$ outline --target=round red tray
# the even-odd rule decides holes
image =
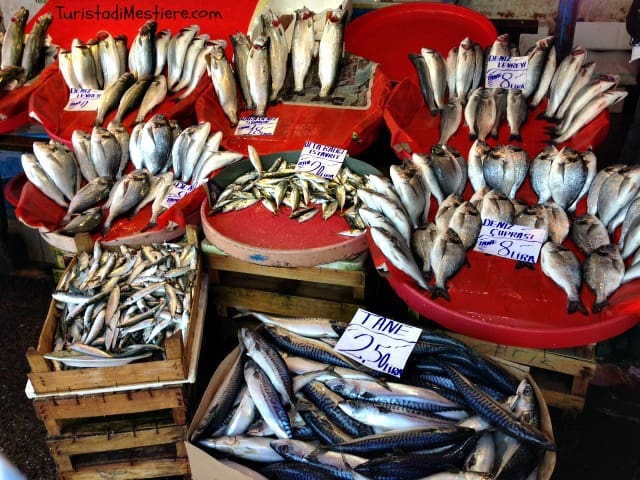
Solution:
[[[204,233],[210,243],[231,256],[256,264],[272,266],[301,267],[314,266],[352,257],[368,249],[365,236],[349,237],[337,233],[350,229],[347,222],[338,212],[325,221],[319,213],[307,222],[299,223],[294,219],[289,219],[289,207],[281,206],[280,214],[274,215],[259,202],[242,210],[208,216],[208,204],[204,201],[201,208],[201,217]],[[214,180],[223,189],[239,176],[253,169],[248,159],[225,168]],[[347,156],[344,164],[357,174],[380,174],[378,170],[368,164]],[[295,163],[299,155],[298,150],[262,156],[263,165],[267,168],[280,156],[291,163]]]
[[[348,50],[379,63],[380,67],[391,80],[397,82],[414,73],[415,69],[408,58],[409,53],[419,53],[421,48],[426,47],[437,50],[445,57],[451,48],[459,44],[466,36],[483,47],[490,45],[497,38],[497,31],[490,20],[476,11],[459,6],[434,2],[419,2],[387,6],[361,16],[352,21],[345,29],[345,45]]]

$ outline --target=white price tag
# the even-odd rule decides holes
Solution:
[[[198,187],[198,185],[193,184],[193,185],[184,183],[180,181],[174,180],[173,184],[168,190],[164,200],[163,200],[162,204],[166,209],[171,207]]]
[[[528,64],[528,56],[518,57],[490,55],[488,59],[486,74],[486,88],[493,88],[516,89],[524,90],[526,85],[526,76]]]
[[[103,94],[103,90],[96,90],[71,87],[69,94],[69,99],[64,109],[67,111],[97,111]]]
[[[252,116],[239,119],[239,121],[235,131],[235,134],[239,136],[273,136],[278,122],[278,117],[260,117]]]
[[[305,171],[326,178],[332,179],[339,171],[347,155],[347,150],[315,143],[310,141],[306,141],[296,166],[296,171]]]
[[[362,309],[358,309],[349,325],[334,347],[336,351],[349,357],[372,369],[397,377],[401,376],[405,365],[421,333],[421,329],[372,313]]]
[[[502,222],[490,219],[484,219],[482,227],[477,241],[474,250],[484,253],[493,255],[518,261],[522,261],[530,263],[536,263],[542,246],[549,233],[544,229],[536,229],[523,226],[513,225],[507,222]]]

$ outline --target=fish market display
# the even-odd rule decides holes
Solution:
[[[285,161],[282,157],[278,157],[268,169],[264,169],[261,158],[253,147],[249,145],[249,156],[253,169],[235,179],[219,194],[210,214],[223,213],[244,209],[260,202],[262,206],[274,215],[287,213],[289,217],[300,223],[305,222],[319,214],[325,220],[338,213],[344,217],[355,232],[344,232],[350,235],[364,233],[364,225],[353,207],[357,201],[356,196],[357,189],[364,184],[365,180],[346,166],[342,167],[332,180],[306,172],[296,170],[296,164]]]
[[[173,36],[169,30],[158,30],[157,21],[150,20],[142,24],[128,49],[125,36],[112,36],[108,31],[100,31],[95,38],[85,42],[77,38],[73,40],[69,50],[62,50],[59,55],[59,69],[68,88],[88,88],[104,91],[94,124],[102,127],[107,115],[116,110],[115,121],[120,122],[132,112],[137,111],[134,124],[144,122],[148,115],[169,96],[175,94],[178,101],[184,99],[194,91],[208,66],[206,57],[217,44],[226,44],[223,40],[211,41],[207,34],[199,34],[199,25],[190,25]]]
[[[210,132],[210,124],[205,122],[182,129],[159,113],[146,122],[137,124],[131,133],[117,121],[111,121],[106,128],[94,126],[91,133],[76,129],[72,136],[73,150],[58,142],[34,142],[34,154],[22,154],[22,165],[28,179],[45,195],[67,211],[60,225],[60,233],[71,234],[96,231],[101,225],[105,233],[117,218],[139,212],[145,206],[151,204],[151,216],[147,228],[155,228],[159,215],[167,208],[163,201],[175,182],[197,185],[206,180],[212,172],[241,159],[243,155],[229,151],[219,151],[222,132]]]
[[[424,329],[400,379],[388,377],[355,363],[318,339],[330,332],[335,338],[347,327],[329,319],[284,318],[249,312],[265,323],[255,331],[244,327],[239,330],[240,351],[202,407],[203,411],[194,428],[191,441],[233,469],[237,463],[245,474],[252,469],[267,478],[418,479],[454,471],[459,475],[445,478],[525,478],[539,466],[546,450],[555,450],[554,442],[541,423],[541,412],[533,387],[527,379],[518,380],[505,370],[489,362],[455,339]],[[304,325],[306,336],[287,330]]]
[[[485,88],[487,62],[492,55],[503,56],[520,56],[509,43],[509,34],[502,34],[497,37],[485,54],[480,46],[467,37],[449,51],[445,59],[440,52],[424,47],[419,53],[410,53],[409,58],[415,68],[424,103],[433,116],[441,112],[439,144],[446,144],[462,124],[467,125],[472,140],[477,138],[484,142],[490,137],[497,138],[500,125],[506,121],[510,131],[509,140],[522,142],[521,127],[527,120],[529,107],[534,109],[546,98],[546,108],[541,117],[553,123],[549,128],[552,143],[560,144],[568,141],[581,129],[599,115],[602,111],[626,97],[627,91],[614,89],[620,80],[617,75],[605,73],[594,79],[595,62],[586,62],[587,50],[581,46],[575,46],[568,56],[558,63],[553,36],[546,37],[537,41],[525,54],[528,59],[525,89]]]
[[[92,361],[98,366],[120,365],[124,359],[134,360],[162,354],[164,339],[181,330],[185,343],[192,315],[194,287],[198,266],[198,251],[195,245],[174,243],[156,244],[133,248],[123,246],[116,250],[105,250],[98,240],[91,253],[83,252],[78,255],[73,265],[65,272],[52,296],[58,312],[56,335],[53,351],[44,356],[48,359],[70,364],[83,360],[88,367]]]

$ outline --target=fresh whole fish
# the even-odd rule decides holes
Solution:
[[[161,74],[153,78],[149,85],[141,101],[135,121],[136,123],[143,122],[147,115],[166,98],[168,90],[167,89],[167,84],[166,77]]]
[[[563,245],[551,242],[546,242],[542,247],[540,255],[541,268],[544,274],[550,278],[567,294],[568,300],[567,312],[571,314],[578,311],[586,315],[588,314],[587,310],[580,298],[580,290],[582,282],[582,273],[580,261],[572,251]]]
[[[170,40],[167,53],[167,81],[169,89],[172,90],[174,86],[180,79],[182,72],[188,47],[191,42],[199,32],[199,25],[192,25],[182,29],[174,36]]]
[[[470,149],[468,157],[468,177],[475,192],[481,191],[486,185],[483,169],[484,159],[491,149],[488,144],[476,138]]]
[[[97,81],[96,68],[95,62],[90,50],[80,39],[74,39],[71,48],[71,56],[74,74],[81,88],[99,90],[100,86]]]
[[[587,179],[588,171],[578,151],[565,147],[554,157],[549,174],[549,185],[553,199],[557,204],[566,209],[577,199]]]
[[[233,60],[235,68],[235,74],[243,96],[245,108],[250,109],[254,109],[255,105],[251,96],[248,77],[247,63],[249,54],[251,47],[251,43],[248,37],[243,33],[239,31],[229,36],[233,47]]]
[[[483,165],[483,171],[485,180],[488,187],[499,191],[513,199],[526,177],[529,167],[529,162],[527,152],[519,147],[512,145],[498,145],[492,149],[485,157]]]
[[[119,141],[110,131],[102,127],[96,126],[92,128],[91,137],[91,156],[96,172],[100,176],[108,176],[115,179],[120,167],[122,156],[122,149]]]
[[[318,56],[318,74],[320,81],[320,91],[317,97],[322,100],[327,100],[335,86],[338,76],[339,68],[343,53],[343,45],[344,25],[346,21],[346,10],[341,6],[332,11],[324,26],[320,42]]]
[[[62,227],[61,232],[72,236],[79,233],[89,232],[93,231],[99,227],[104,218],[104,210],[100,206],[87,209],[74,217]]]
[[[172,92],[175,93],[185,88],[191,81],[196,63],[201,51],[204,49],[205,45],[210,44],[212,47],[220,45],[224,49],[226,46],[226,41],[220,40],[211,43],[207,34],[202,34],[195,37],[189,44],[186,54],[181,75],[177,84],[173,86]]]
[[[467,36],[459,45],[457,53],[456,72],[455,78],[456,94],[463,102],[466,102],[467,95],[471,90],[474,76],[475,66],[475,53],[472,41]]]
[[[127,115],[134,110],[139,107],[151,83],[151,77],[142,77],[135,81],[123,94],[118,104],[118,109],[115,118],[116,121],[122,122]]]
[[[129,150],[129,154],[130,160],[135,169],[140,169],[144,167],[144,158],[141,152],[140,137],[142,130],[146,124],[140,123],[134,126],[132,130],[130,135]]]
[[[449,226],[450,221],[455,211],[463,202],[462,196],[455,194],[451,194],[440,204],[435,216],[434,221],[438,231],[446,231]]]
[[[404,208],[400,200],[394,200],[383,194],[362,188],[359,188],[357,194],[366,207],[384,214],[394,227],[394,231],[399,235],[399,240],[408,245],[410,241],[411,231],[411,221]]]
[[[110,191],[113,184],[113,178],[108,176],[104,176],[96,178],[77,191],[76,193],[70,201],[66,216],[63,220],[66,223],[71,217],[74,214],[82,212],[87,209],[96,205],[103,200],[108,197]]]
[[[523,90],[523,94],[528,100],[537,90],[541,80],[545,65],[548,52],[551,45],[554,40],[554,36],[549,36],[537,41],[536,43],[528,53],[528,65],[525,83],[525,89]]]
[[[177,97],[177,100],[182,100],[188,97],[193,92],[194,92],[207,69],[209,62],[208,60],[217,43],[208,41],[199,52],[194,64],[190,80],[183,92]]]
[[[442,109],[442,114],[440,122],[440,136],[437,144],[446,145],[450,138],[457,132],[459,127],[462,122],[462,118],[463,112],[461,100],[457,97],[451,97]]]
[[[270,96],[271,76],[269,65],[269,42],[267,37],[261,35],[254,39],[249,54],[246,67],[247,69],[246,75],[248,80],[251,97],[255,105],[255,116],[264,116]]]
[[[482,219],[490,219],[498,221],[512,222],[515,214],[514,206],[510,199],[500,191],[492,189],[484,195],[480,210]]]
[[[491,92],[494,97],[496,109],[496,112],[494,124],[490,133],[490,136],[497,139],[499,135],[499,129],[504,119],[508,117],[508,96],[511,90],[507,90],[500,88],[494,88]],[[525,104],[526,107],[526,101]]]
[[[75,159],[72,153],[66,154],[66,148],[62,149],[63,145],[57,143],[33,142],[33,149],[35,156],[39,164],[46,174],[54,183],[67,199],[72,199],[77,189],[77,176],[78,174]]]
[[[482,86],[470,91],[470,94],[466,101],[464,109],[464,120],[469,129],[469,135],[470,139],[474,139],[478,137],[476,119],[478,108],[483,90]]]
[[[24,69],[25,75],[27,79],[33,78],[40,70],[42,63],[42,51],[44,47],[48,29],[53,19],[53,15],[50,13],[39,16],[26,39],[24,44],[24,48],[22,54],[21,65]]]
[[[147,170],[135,170],[120,178],[114,185],[112,189],[109,206],[109,212],[104,223],[104,230],[106,231],[110,229],[114,220],[134,208],[146,195],[150,187],[150,176]]]
[[[167,29],[159,31],[156,35],[155,44],[156,54],[155,69],[153,73],[154,77],[160,75],[164,71],[167,61],[168,50],[171,39],[171,30]]]
[[[627,169],[625,165],[616,164],[608,166],[599,171],[596,175],[590,186],[587,196],[587,213],[594,215],[598,213],[598,199],[601,187],[610,175]]]
[[[415,228],[425,221],[428,213],[427,207],[427,203],[430,199],[430,193],[425,190],[421,176],[415,167],[408,166],[390,165],[390,177],[413,226]]]
[[[93,164],[90,151],[91,145],[91,136],[89,133],[82,130],[73,130],[71,139],[73,150],[75,156],[82,176],[89,182],[98,177]]]
[[[61,50],[58,54],[58,60],[59,70],[68,88],[81,88],[80,83],[76,77],[74,70],[71,51],[69,50]]]
[[[118,106],[123,95],[135,82],[135,77],[129,72],[125,72],[114,82],[105,88],[98,107],[96,119],[93,124],[96,126],[102,126],[107,115]]]
[[[23,170],[29,181],[35,185],[40,191],[57,204],[62,207],[67,208],[68,203],[64,195],[53,180],[49,177],[45,171],[40,165],[34,154],[24,153],[21,156],[21,163]]]
[[[224,436],[226,437],[208,438],[201,438],[196,442],[201,446],[238,457],[249,461],[266,462],[279,462],[284,459],[272,448],[270,444],[273,439],[269,438],[242,436]]]
[[[445,107],[445,97],[447,85],[446,80],[446,64],[444,59],[438,51],[427,48],[421,48],[421,55],[425,60],[429,77],[429,85],[432,90],[435,104],[438,110],[443,110]]]
[[[0,70],[0,92],[5,91],[13,90],[21,85],[26,81],[26,77],[24,73],[24,68],[17,66],[8,66]]]
[[[119,53],[117,48],[116,41],[109,32],[99,32],[97,36],[98,40],[98,53],[100,66],[103,77],[103,90],[107,90],[112,85],[120,79],[125,72],[121,70]],[[133,76],[131,82],[133,84]]]
[[[455,231],[464,247],[468,249],[474,246],[478,237],[482,224],[480,213],[474,205],[470,201],[465,201],[456,208],[447,226]]]
[[[308,8],[303,6],[303,8],[296,10],[296,16],[291,46],[291,62],[294,79],[294,93],[301,94],[304,92],[304,83],[312,63],[315,44],[315,38],[313,14]]]
[[[475,114],[475,125],[474,133],[471,134],[473,140],[475,134],[479,140],[485,141],[493,129],[496,119],[496,110],[495,97],[489,89],[481,88]]]
[[[171,129],[168,121],[164,115],[160,114],[156,114],[150,120],[143,124],[139,132],[138,143],[141,156],[141,164],[146,168],[154,175],[166,170],[170,162],[170,158],[173,141]]]
[[[640,199],[637,195],[629,204],[628,208],[626,209],[620,232],[618,244],[623,254],[623,258],[626,258],[630,255],[625,255],[625,251],[629,252],[630,249],[635,250],[634,245],[627,246],[625,247],[627,236],[630,231],[637,224],[636,219],[639,218],[640,212]]]
[[[521,142],[522,140],[520,131],[522,124],[527,120],[527,102],[522,90],[510,89],[507,96],[507,119],[510,129],[510,133],[509,140]]]
[[[434,93],[430,83],[430,78],[427,64],[425,58],[420,54],[410,52],[408,56],[409,59],[413,64],[417,74],[421,92],[424,103],[429,110],[432,116],[435,116],[438,112],[434,97]]]
[[[271,81],[270,100],[275,101],[278,99],[286,77],[288,64],[289,50],[284,28],[279,18],[269,9],[267,12],[262,14],[261,18],[263,27],[263,30],[269,39],[269,60],[271,75]]]
[[[453,46],[449,51],[446,58],[447,89],[448,89],[449,98],[456,97],[456,72],[457,66],[458,46]]]
[[[445,231],[437,233],[430,256],[431,266],[434,274],[435,284],[432,289],[432,298],[442,297],[450,302],[450,297],[447,290],[446,283],[451,277],[457,273],[460,268],[468,262],[466,256],[466,249],[458,235],[455,231],[450,228]]]
[[[426,185],[431,194],[434,196],[439,204],[443,201],[446,196],[441,188],[437,177],[434,170],[431,165],[431,160],[429,156],[424,154],[413,153],[411,159],[412,164],[416,166],[422,175],[424,185]]]
[[[634,198],[640,189],[639,181],[636,175],[628,169],[622,169],[620,170],[613,170],[600,186],[597,199],[597,215],[605,226],[608,226],[611,220],[613,220],[617,213]]]
[[[435,145],[431,148],[430,157],[430,165],[436,177],[442,193],[447,196],[453,193],[461,196],[467,183],[467,166],[461,154],[452,147],[443,145]]]
[[[136,76],[137,80],[144,79],[149,79],[153,78],[156,66],[156,40],[157,22],[153,20],[149,20],[140,27],[131,47],[129,58],[130,69]]]
[[[120,178],[123,174],[129,162],[129,151],[130,135],[128,130],[120,123],[114,120],[107,125],[107,129],[117,141],[120,146],[121,155],[118,167],[115,176],[116,179]]]
[[[23,53],[24,45],[25,28],[29,15],[29,10],[21,6],[13,15],[8,23],[6,31],[3,38],[0,59],[1,59],[0,68],[4,69],[5,67],[14,66],[21,66],[21,61]]]
[[[230,122],[232,127],[238,123],[238,107],[237,86],[234,73],[229,62],[226,58],[223,48],[218,46],[213,48],[210,58],[210,63],[208,68],[219,103]]]
[[[553,202],[545,202],[543,205],[547,211],[548,227],[548,234],[551,241],[555,243],[561,244],[568,235],[570,230],[570,223],[567,214],[563,208]]]
[[[423,276],[428,280],[431,276],[431,268],[430,253],[433,247],[433,242],[437,232],[437,228],[434,223],[428,223],[426,226],[414,229],[411,236],[410,247],[413,253],[421,260]]]
[[[551,45],[548,50],[545,63],[539,83],[529,102],[532,109],[539,105],[543,98],[545,98],[548,92],[556,70],[557,62],[557,54],[555,45]]]
[[[553,118],[561,104],[565,98],[571,86],[577,77],[587,55],[587,50],[579,45],[574,47],[570,53],[558,65],[550,86],[549,95],[549,99],[545,115],[548,118]]]
[[[608,304],[608,299],[617,289],[620,285],[625,272],[625,267],[621,254],[616,244],[608,244],[600,247],[591,252],[584,261],[582,266],[583,270],[583,278],[588,287],[594,292],[595,296],[594,302],[592,308],[592,313],[598,313],[604,309]]]
[[[549,183],[549,176],[554,159],[559,152],[555,146],[552,145],[545,148],[535,156],[531,164],[530,171],[529,173],[531,185],[538,198],[538,203],[543,203],[551,199],[552,194]]]
[[[582,65],[576,77],[572,79],[572,83],[565,97],[555,113],[555,119],[561,120],[564,116],[573,99],[580,90],[592,79],[596,64],[595,62],[591,61]]]
[[[574,220],[571,229],[571,238],[578,248],[586,255],[590,253],[601,246],[611,244],[609,235],[605,226],[598,217],[590,214],[586,214]]]
[[[166,208],[164,205],[164,201],[168,193],[174,182],[174,176],[172,172],[167,172],[163,174],[162,173],[156,185],[156,195],[152,202],[151,215],[146,229],[155,227],[159,216]]]

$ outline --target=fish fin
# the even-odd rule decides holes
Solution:
[[[539,120],[549,120],[548,116],[543,112],[536,117]]]
[[[600,302],[594,302],[592,309],[593,314],[594,313],[598,313],[602,311],[605,307],[609,305],[609,302],[605,299],[604,301]]]
[[[522,142],[522,138],[520,134],[510,134],[509,139],[509,141],[513,141]]]
[[[431,291],[431,298],[434,299],[441,297],[448,301],[450,301],[450,297],[446,288],[447,287],[440,287],[434,286]]]
[[[589,315],[588,311],[580,299],[576,300],[571,300],[569,301],[567,310],[569,314],[572,314],[578,311],[585,315]]]

